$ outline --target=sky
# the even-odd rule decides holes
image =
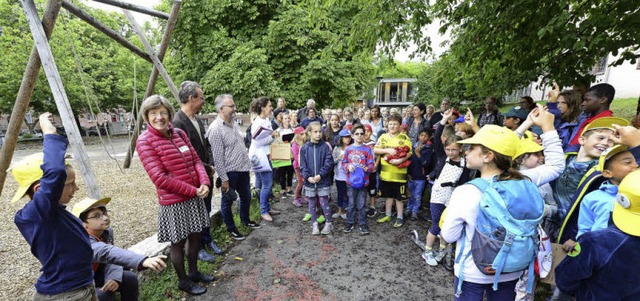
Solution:
[[[434,19],[434,22],[423,30],[423,35],[432,37],[431,38],[433,52],[436,57],[440,56],[443,52],[447,50],[449,46],[440,46],[441,43],[449,39],[449,35],[442,36],[438,33],[439,25],[439,21]],[[401,62],[412,61],[409,57],[412,52],[417,48],[412,43],[407,50],[396,52],[395,59]],[[161,0],[121,0],[122,2],[126,2],[149,8],[152,8],[161,2]],[[86,4],[92,7],[113,11],[122,11],[122,9],[117,7],[112,6],[89,0],[81,0]],[[141,25],[145,22],[155,20],[156,18],[148,15],[134,12],[132,12],[137,22]],[[413,61],[420,61],[420,58],[414,58]],[[427,63],[432,59],[426,59]]]

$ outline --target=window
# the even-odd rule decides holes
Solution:
[[[607,56],[606,56],[602,58],[601,58],[598,63],[594,66],[593,71],[592,69],[593,74],[598,75],[604,74],[605,70],[606,72],[607,64]]]

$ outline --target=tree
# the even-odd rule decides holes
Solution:
[[[373,73],[372,52],[366,49],[349,49],[340,41],[349,35],[349,24],[352,8],[342,7],[327,11],[324,17],[326,22],[321,26],[312,26],[308,12],[303,6],[279,1],[212,1],[204,3],[184,2],[181,9],[181,15],[176,28],[170,56],[166,58],[166,65],[176,82],[188,79],[198,81],[210,99],[221,93],[233,94],[240,111],[246,111],[252,98],[262,95],[275,97],[282,96],[286,98],[290,107],[302,106],[307,98],[314,98],[320,107],[336,104],[347,104],[357,99],[367,88]],[[161,8],[169,7],[171,1],[164,1]],[[213,109],[210,104],[203,110],[208,111]]]

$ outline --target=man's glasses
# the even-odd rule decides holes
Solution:
[[[361,132],[356,132],[358,133],[353,133],[354,136],[360,136],[365,134]]]

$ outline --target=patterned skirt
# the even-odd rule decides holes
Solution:
[[[158,242],[167,242],[176,243],[186,238],[189,234],[202,231],[205,228],[210,226],[210,221],[203,199],[196,197],[195,198],[182,202],[166,206],[159,206],[158,219]]]

